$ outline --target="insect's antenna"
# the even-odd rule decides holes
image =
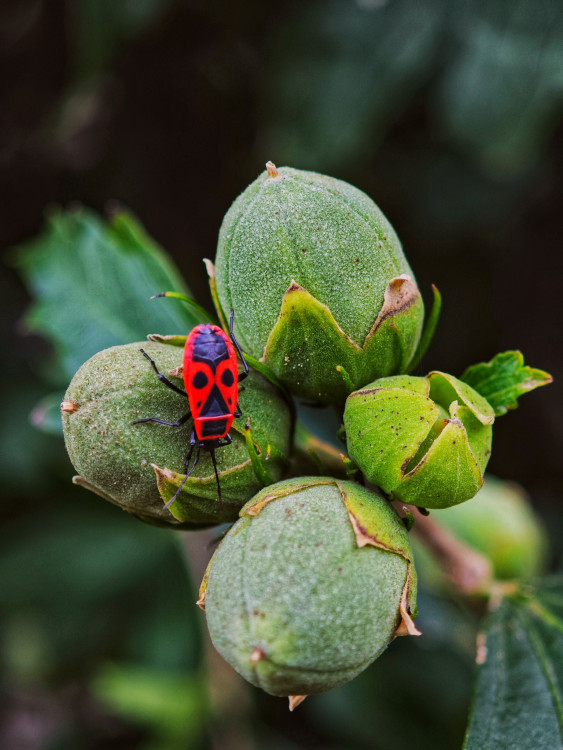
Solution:
[[[200,446],[198,446],[194,462],[179,486],[174,495],[164,506],[164,509],[168,509],[170,505],[174,502],[181,491],[188,478],[189,478],[198,462],[200,454]],[[191,450],[190,453],[191,456]]]
[[[231,309],[230,324],[230,336],[231,340],[236,348],[245,370],[245,376],[249,374],[249,367],[241,350],[239,345],[234,336],[233,328],[234,322],[234,309]]]
[[[215,475],[217,484],[219,502],[222,503],[222,496],[220,482],[219,478],[214,446],[209,446],[209,450],[214,468]]]

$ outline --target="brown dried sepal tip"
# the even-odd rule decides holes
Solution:
[[[391,548],[368,533],[348,507],[349,515],[358,547],[361,548],[368,545],[372,546],[399,554],[406,560],[408,568],[407,578],[402,592],[400,604],[400,621],[393,637],[404,636],[418,636],[422,635],[421,631],[417,628],[412,617],[408,603],[411,580],[411,573],[412,561],[398,549]]]
[[[61,410],[66,413],[74,413],[79,409],[79,405],[74,401],[70,400],[68,401],[63,401],[60,406]]]
[[[292,711],[305,700],[309,696],[305,695],[288,695],[289,703],[289,710]]]
[[[368,336],[373,336],[378,329],[385,320],[409,309],[415,302],[420,295],[417,285],[408,274],[403,274],[390,280],[384,294],[384,304]]]
[[[394,634],[395,637],[404,636],[419,636],[423,634],[421,632],[416,626],[411,614],[408,602],[408,598],[410,583],[411,571],[409,562],[409,566],[407,580],[403,589],[400,605],[400,610],[401,620]]]
[[[263,651],[257,647],[255,647],[252,652],[251,656],[250,657],[250,661],[253,665],[261,661],[264,655]]]
[[[275,164],[269,160],[266,164],[266,166],[267,172],[269,177],[273,178],[278,177],[279,174]]]

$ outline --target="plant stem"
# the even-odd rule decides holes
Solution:
[[[425,516],[421,515],[414,506],[407,506],[396,501],[393,504],[397,512],[401,515],[400,511],[407,508],[415,514],[416,521],[411,532],[418,537],[440,564],[445,577],[456,590],[465,595],[489,595],[493,581],[492,568],[489,560],[457,538],[453,533],[439,524],[431,515]]]

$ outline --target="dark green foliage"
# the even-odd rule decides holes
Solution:
[[[202,320],[187,305],[165,304],[158,300],[150,301],[151,296],[173,288],[185,293],[189,291],[172,261],[148,235],[132,215],[121,210],[107,223],[87,208],[64,212],[57,211],[51,215],[43,233],[19,250],[16,257],[17,264],[36,300],[26,318],[29,328],[47,337],[54,344],[63,385],[88,358],[104,348],[141,340],[149,333],[171,334],[184,333]]]
[[[473,706],[463,750],[533,750],[562,747],[563,736],[563,577],[559,575],[542,580],[534,586],[527,586],[505,597],[488,617],[477,654],[479,665]]]
[[[2,612],[0,619],[4,649],[1,662],[4,680],[25,690],[34,685],[36,690],[59,689],[79,675],[92,681],[92,690],[108,715],[122,716],[140,724],[149,737],[165,738],[172,734],[184,742],[202,733],[206,718],[206,694],[202,668],[201,616],[193,605],[197,593],[188,577],[177,536],[136,522],[76,488],[67,494],[59,498],[56,508],[32,509],[24,519],[5,524],[0,534],[0,597]],[[123,685],[128,682],[145,714],[142,719],[123,702]],[[157,698],[169,707],[156,716],[150,708],[157,685]],[[103,737],[103,727],[100,723],[93,735]]]

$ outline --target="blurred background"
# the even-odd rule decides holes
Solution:
[[[563,115],[563,7],[558,0],[291,0],[279,3],[173,0],[4,0],[0,8],[1,73],[0,164],[3,198],[0,204],[2,335],[0,477],[4,497],[0,535],[0,746],[16,750],[63,748],[391,748],[411,746],[448,750],[460,747],[470,698],[475,620],[463,603],[422,590],[420,626],[426,637],[393,647],[354,683],[307,702],[289,717],[286,703],[248,687],[210,652],[192,581],[187,578],[177,534],[142,525],[69,482],[73,473],[56,426],[37,416],[37,402],[69,381],[44,338],[30,334],[24,316],[30,300],[15,250],[44,230],[44,213],[78,201],[104,215],[113,200],[131,209],[159,244],[170,253],[200,303],[211,306],[202,258],[214,256],[219,225],[231,202],[264,167],[266,161],[325,173],[354,183],[378,203],[397,230],[427,302],[434,282],[445,298],[442,319],[424,365],[460,375],[466,367],[506,349],[520,348],[530,364],[552,372],[556,383],[533,394],[496,427],[490,472],[523,485],[549,526],[555,569],[561,556],[562,355]]]

